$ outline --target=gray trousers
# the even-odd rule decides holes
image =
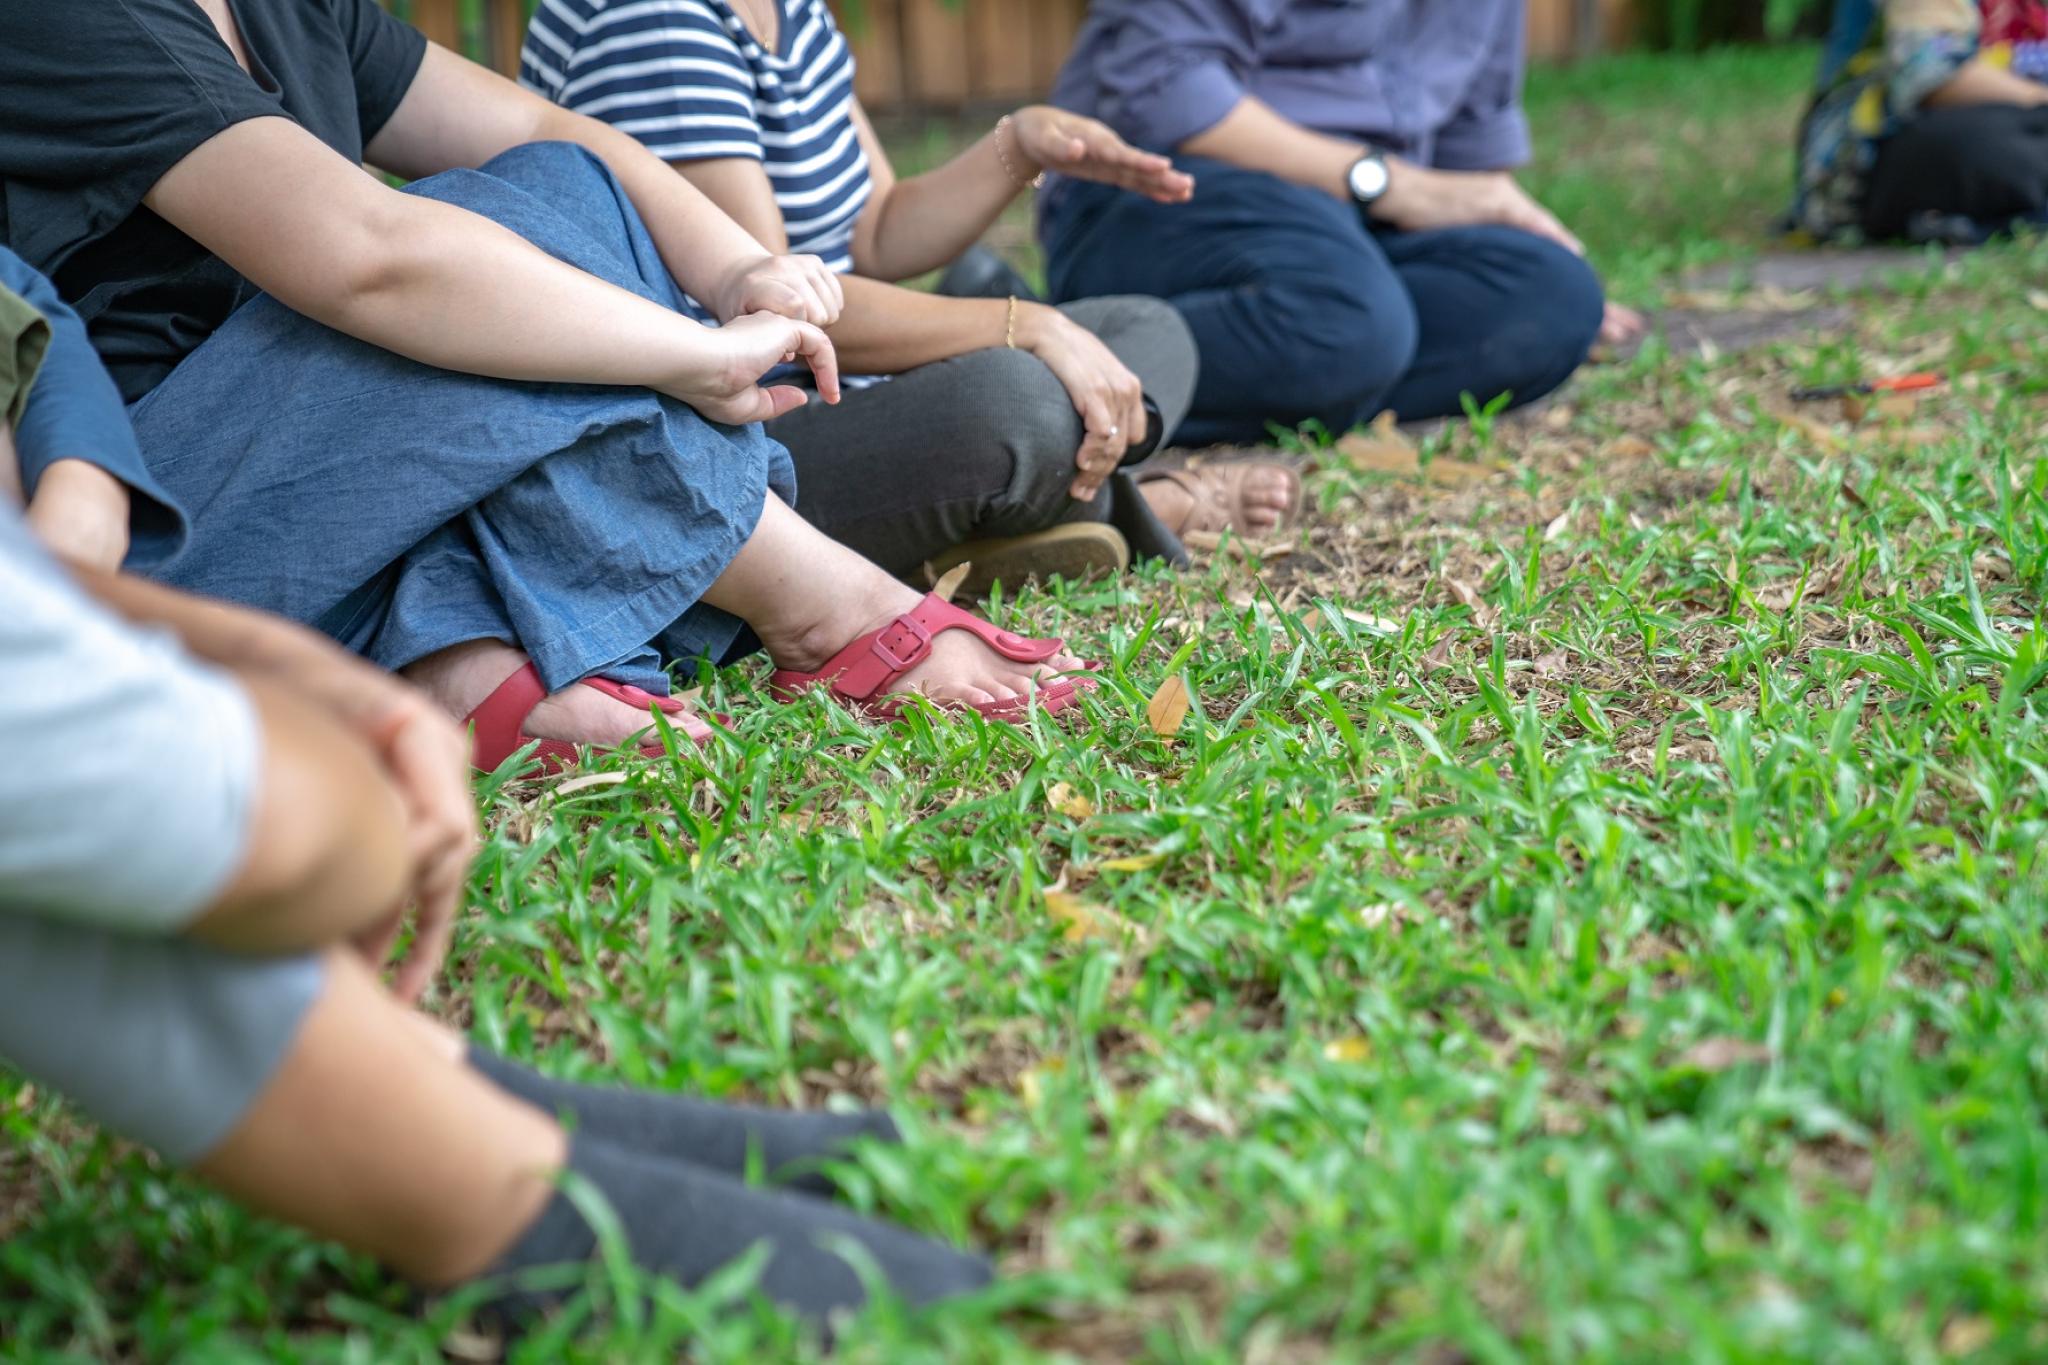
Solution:
[[[938,553],[972,539],[1026,534],[1071,521],[1107,522],[1123,532],[1136,556],[1184,562],[1186,552],[1151,512],[1128,471],[1112,476],[1091,503],[1077,503],[1068,495],[1085,429],[1065,389],[1047,366],[1026,351],[995,348],[929,364],[864,389],[849,391],[837,407],[812,403],[767,425],[768,433],[787,447],[797,468],[798,511],[816,527],[893,573],[907,576]],[[1061,311],[1096,334],[1141,381],[1171,430],[1179,425],[1192,400],[1199,361],[1192,337],[1176,310],[1160,300],[1135,296],[1091,299],[1067,305]]]

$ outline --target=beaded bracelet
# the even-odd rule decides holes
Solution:
[[[1003,145],[1004,131],[1013,129],[1014,117],[1006,114],[999,121],[996,127],[995,149],[1006,176],[1020,189],[1039,189],[1044,182],[1045,174],[1042,169],[1034,178],[1026,180],[1018,176]]]

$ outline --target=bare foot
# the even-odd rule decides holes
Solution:
[[[1183,477],[1205,485],[1205,496],[1200,498],[1178,478],[1153,478],[1141,483],[1141,491],[1156,515],[1177,536],[1192,530],[1219,531],[1227,528],[1244,537],[1260,538],[1278,529],[1294,507],[1296,484],[1291,474],[1276,466],[1249,466],[1229,474],[1214,466],[1180,471]],[[1203,502],[1214,508],[1227,508],[1241,495],[1243,511],[1242,524],[1233,524],[1225,517],[1222,525],[1194,524],[1198,508]]]
[[[457,719],[464,719],[528,661],[526,654],[499,641],[476,641],[448,648],[404,668],[403,674]],[[531,738],[613,747],[652,730],[653,721],[648,712],[579,683],[545,698],[535,707],[521,728]]]
[[[936,635],[928,658],[888,688],[887,693],[920,693],[938,701],[982,704],[1020,699],[1084,668],[1081,659],[1062,651],[1042,664],[1023,664],[1004,658],[968,632],[955,630]],[[798,628],[777,633],[755,626],[777,666],[801,672],[817,671],[852,640],[879,629],[918,606],[923,595],[874,570],[874,583],[858,598]]]

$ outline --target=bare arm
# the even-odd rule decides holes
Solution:
[[[1047,106],[1024,107],[941,167],[899,182],[865,112],[856,104],[852,114],[873,175],[873,194],[856,229],[853,252],[857,273],[874,279],[900,281],[949,264],[976,242],[1041,172],[1050,169],[1073,176],[1115,184],[1165,203],[1182,203],[1193,194],[1193,178],[1174,170],[1168,158],[1131,148],[1104,124]]]
[[[1980,58],[1963,65],[1948,82],[1931,93],[1924,102],[1924,108],[1935,109],[1991,104],[2030,106],[2048,104],[2048,87]]]
[[[738,337],[724,337],[647,300],[562,263],[498,224],[462,209],[393,190],[286,119],[264,118],[237,124],[204,143],[162,178],[144,202],[287,306],[352,336],[437,367],[508,379],[643,386],[669,394],[727,421],[759,420],[771,405],[751,384],[761,368],[735,383]],[[805,349],[831,373],[830,350]],[[837,376],[821,375],[821,390],[835,397]]]
[[[469,786],[468,737],[413,688],[341,649],[325,638],[280,618],[183,593],[125,575],[82,570],[82,587],[131,622],[170,629],[193,655],[235,671],[256,704],[264,735],[264,757],[247,865],[221,899],[193,930],[196,937],[238,951],[296,951],[355,938],[375,967],[387,956],[407,904],[417,907],[415,943],[395,983],[401,997],[416,998],[441,963],[461,903],[478,830]]]
[[[1312,131],[1285,118],[1255,98],[1246,95],[1221,120],[1187,140],[1181,147],[1186,152],[1261,172],[1350,201],[1347,175],[1351,166],[1370,149],[1365,144]]]
[[[774,265],[763,245],[632,138],[597,120],[565,110],[489,70],[438,47],[429,47],[422,69],[391,119],[366,150],[371,164],[413,179],[460,167],[476,168],[510,148],[534,142],[563,141],[586,147],[613,172],[640,213],[675,279],[725,321],[750,311],[773,311],[824,326],[837,315],[839,298],[836,278],[811,257]],[[772,278],[766,282],[752,278],[765,270]]]

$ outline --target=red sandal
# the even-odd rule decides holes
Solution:
[[[794,701],[805,692],[822,687],[859,714],[872,719],[892,719],[899,715],[912,694],[885,694],[887,689],[929,657],[935,637],[951,630],[968,630],[1001,657],[1023,664],[1044,663],[1062,649],[1064,641],[1026,638],[1006,632],[934,595],[927,595],[916,608],[846,646],[816,673],[775,670],[770,679],[771,693],[782,702]],[[945,707],[968,707],[989,718],[1014,723],[1025,717],[1033,703],[1053,716],[1076,705],[1082,693],[1095,689],[1095,678],[1062,678],[1037,689],[1034,697],[978,703],[938,702]]]
[[[568,741],[532,738],[522,731],[527,717],[549,694],[536,668],[530,663],[512,675],[469,715],[466,723],[473,728],[473,765],[481,771],[493,771],[527,744],[539,745],[529,759],[527,776],[549,776],[575,764],[583,747]],[[701,747],[713,737],[710,727],[681,701],[672,697],[657,697],[641,689],[600,678],[588,678],[580,683],[643,711],[653,706],[667,716],[676,731]],[[666,757],[666,749],[658,742],[640,744],[638,752],[649,759]]]

